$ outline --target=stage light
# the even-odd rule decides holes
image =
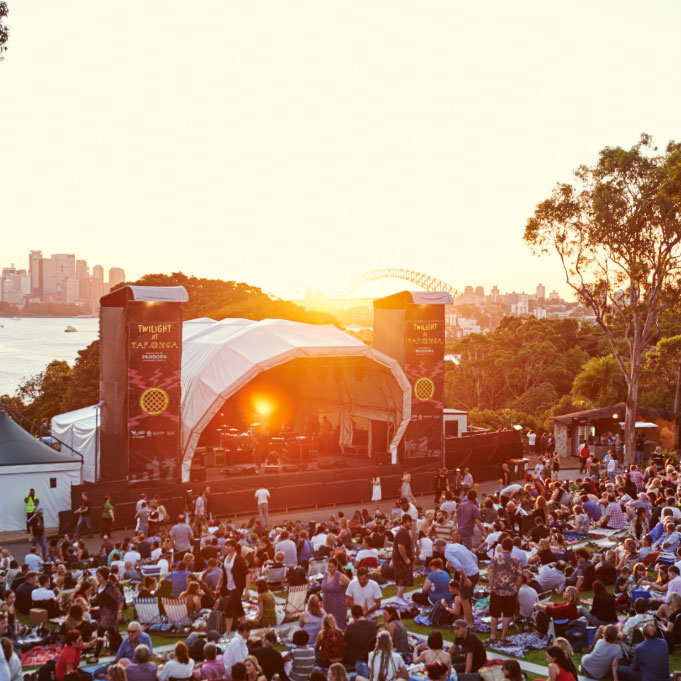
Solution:
[[[255,410],[258,415],[266,417],[270,415],[274,409],[274,406],[271,401],[266,398],[262,397],[255,397],[253,400],[253,406]]]

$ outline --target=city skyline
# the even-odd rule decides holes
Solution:
[[[332,294],[361,272],[378,267],[403,267],[435,276],[460,289],[468,282],[529,290],[539,281],[567,296],[560,263],[554,256],[534,257],[522,240],[525,222],[558,181],[569,181],[579,164],[593,164],[603,146],[633,146],[644,131],[661,147],[679,135],[680,88],[670,87],[666,73],[681,71],[676,27],[681,23],[681,4],[669,0],[647,5],[624,0],[616,8],[581,0],[569,3],[477,4],[437,2],[421,8],[405,2],[329,5],[313,3],[238,5],[209,0],[194,9],[188,31],[185,2],[118,3],[117,12],[131,19],[112,28],[109,6],[75,0],[68,3],[10,3],[8,50],[0,69],[6,137],[0,174],[4,262],[20,262],[33,242],[46,252],[79,251],[90,262],[123,262],[132,280],[146,273],[180,271],[198,276],[243,281],[288,299],[310,285]],[[377,284],[364,291],[374,296],[387,292]]]

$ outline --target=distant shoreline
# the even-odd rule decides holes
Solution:
[[[0,318],[9,319],[21,318],[44,319],[60,318],[65,319],[93,319],[98,318],[98,315],[60,315],[62,314],[49,315],[41,314],[43,315],[23,314],[0,314]]]

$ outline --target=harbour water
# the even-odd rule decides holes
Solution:
[[[19,385],[23,380],[41,372],[51,360],[66,360],[72,365],[77,356],[78,351],[85,348],[98,337],[98,318],[31,318],[27,317],[16,319],[0,316],[0,395],[5,394],[13,395]],[[66,326],[73,326],[77,331],[69,333],[65,332]]]

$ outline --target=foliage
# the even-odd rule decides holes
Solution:
[[[665,154],[658,154],[649,135],[642,135],[640,141],[630,149],[605,147],[594,167],[580,166],[575,173],[576,184],[557,184],[550,198],[540,203],[526,225],[524,239],[536,253],[556,251],[563,266],[566,281],[581,302],[591,309],[610,344],[613,355],[627,384],[625,431],[626,450],[630,459],[635,451],[635,420],[641,374],[641,364],[645,349],[658,340],[658,328],[662,311],[677,300],[681,267],[681,216],[678,202],[678,144],[670,143]]]
[[[259,288],[244,283],[188,276],[181,272],[169,274],[148,274],[133,282],[123,282],[113,289],[128,285],[165,286],[185,286],[190,299],[183,306],[184,319],[191,319],[199,317],[207,317],[218,320],[230,317],[238,317],[256,320],[276,318],[315,324],[337,324],[335,318],[330,314],[320,311],[309,311],[294,303],[273,297],[265,293]]]
[[[9,28],[3,23],[9,12],[7,3],[3,1],[0,1],[0,61],[4,59],[4,54],[7,48],[7,44],[9,36]]]
[[[513,407],[538,416],[548,409],[560,396],[570,391],[574,377],[589,358],[588,352],[582,346],[582,342],[590,349],[599,347],[599,343],[594,341],[595,334],[592,325],[582,325],[574,319],[550,320],[508,318],[504,319],[493,332],[483,335],[474,334],[467,336],[447,348],[460,357],[457,365],[449,364],[445,377],[445,406],[467,409],[475,408],[496,410],[502,408]]]
[[[572,395],[587,402],[589,408],[606,406],[624,401],[626,394],[626,383],[618,365],[613,355],[610,354],[604,357],[592,357],[584,365],[575,378],[572,388]]]
[[[95,340],[84,349],[79,351],[71,373],[70,381],[62,402],[59,414],[95,404],[99,401],[99,340]]]
[[[475,408],[470,411],[468,415],[469,424],[473,426],[487,428],[494,430],[510,429],[515,425],[520,425],[524,428],[540,429],[540,421],[528,414],[512,409],[503,409],[499,410],[479,409]]]

